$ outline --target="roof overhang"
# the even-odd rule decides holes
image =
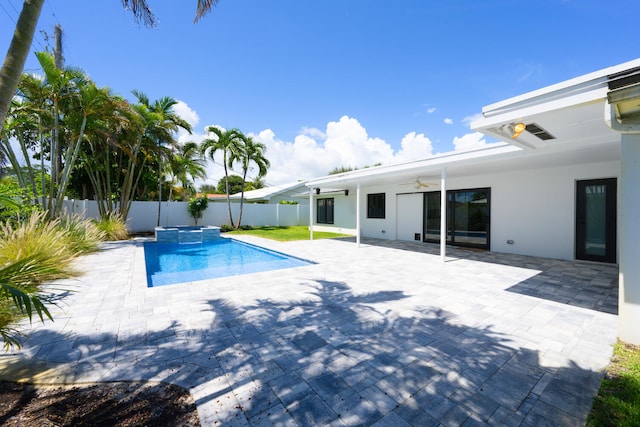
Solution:
[[[555,149],[560,146],[573,146],[576,150],[590,144],[604,144],[620,141],[619,131],[633,131],[630,126],[640,124],[640,59],[601,70],[484,107],[482,111],[482,118],[471,123],[471,128],[501,141],[526,149],[536,150],[543,149]],[[520,125],[525,129],[519,133],[513,131]]]

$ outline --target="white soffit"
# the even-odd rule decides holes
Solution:
[[[583,144],[593,140],[603,143],[619,140],[619,136],[609,128],[604,121],[604,112],[610,76],[640,67],[640,59],[601,70],[483,107],[483,118],[471,123],[471,128],[497,139],[523,148],[536,149],[559,145]],[[551,135],[554,139],[542,140],[529,131],[531,125],[538,126]],[[511,137],[511,127],[516,123],[524,123],[528,129],[515,138]]]

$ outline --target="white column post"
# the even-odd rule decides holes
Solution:
[[[619,188],[620,199],[619,204],[620,211],[618,217],[619,257],[619,292],[618,333],[620,340],[631,344],[640,345],[640,245],[640,197],[638,197],[638,184],[640,180],[640,134],[621,134],[621,166]]]
[[[446,240],[447,234],[446,225],[447,205],[446,182],[446,168],[442,168],[441,173],[441,210],[440,217],[441,215],[440,228],[440,253],[442,262],[446,262]]]
[[[361,196],[361,187],[360,182],[357,183],[356,194],[356,239],[357,247],[360,247],[361,235],[361,230],[360,226],[361,222],[360,220],[361,204],[361,200],[360,202]]]
[[[313,240],[313,228],[314,206],[313,193],[314,189],[310,187],[309,192],[309,222],[310,240]]]

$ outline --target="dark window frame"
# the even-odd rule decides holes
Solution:
[[[335,203],[334,198],[320,198],[316,200],[316,223],[321,224],[334,224],[334,209]]]
[[[378,219],[386,219],[386,193],[372,193],[367,195],[367,218]]]
[[[447,208],[447,214],[446,225],[447,245],[485,249],[490,251],[491,245],[491,187],[483,187],[479,188],[459,189],[446,190]],[[456,221],[455,195],[470,192],[485,192],[487,201],[486,226],[486,244],[479,244],[457,241],[454,233],[452,229]],[[439,243],[440,224],[440,205],[439,201],[441,196],[441,191],[424,192],[423,203],[423,241],[433,243]],[[431,222],[432,227],[430,232],[438,231],[438,238],[428,238],[430,234],[427,226],[428,216],[428,206],[427,202],[428,194],[432,196],[437,195],[436,200],[437,200],[438,210],[436,221],[437,227]]]

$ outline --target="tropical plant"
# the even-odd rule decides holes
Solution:
[[[216,186],[211,184],[202,184],[199,189],[200,193],[205,194],[214,194],[218,192],[218,190]]]
[[[16,90],[30,49],[37,24],[44,2],[44,0],[25,0],[17,22],[13,37],[2,66],[0,70],[0,131],[4,125],[8,110]]]
[[[17,225],[6,222],[0,226],[0,265],[42,253],[49,254],[47,259],[39,259],[40,263],[45,263],[49,274],[46,280],[68,277],[71,270],[71,262],[75,256],[68,232],[60,227],[60,220],[46,220],[46,212],[36,212],[26,221]]]
[[[249,136],[242,135],[242,150],[232,152],[229,158],[229,164],[231,165],[236,162],[240,163],[242,170],[242,181],[239,216],[236,228],[240,227],[242,218],[245,187],[246,178],[251,164],[255,164],[258,169],[257,177],[261,178],[265,176],[271,163],[264,156],[266,149],[265,144],[255,141]]]
[[[201,151],[203,155],[208,155],[211,160],[215,162],[215,153],[222,152],[223,161],[222,162],[225,174],[225,189],[230,225],[235,228],[236,226],[233,220],[230,199],[229,172],[231,165],[230,159],[235,158],[240,158],[243,148],[244,135],[237,129],[224,130],[214,126],[210,126],[205,129],[215,137],[202,140],[201,147]]]
[[[113,241],[118,240],[125,240],[129,238],[129,233],[126,227],[126,222],[118,214],[111,213],[101,217],[102,218],[95,223],[96,228],[102,232],[105,240]]]
[[[24,0],[22,9],[18,19],[12,39],[0,72],[0,132],[4,125],[5,119],[22,73],[31,45],[44,2],[44,0]],[[148,5],[146,0],[122,0],[123,7],[132,11],[136,19],[144,22],[149,26],[155,26],[156,19]],[[194,22],[210,11],[212,6],[217,6],[218,0],[198,0]]]
[[[198,221],[202,218],[203,212],[207,209],[208,205],[208,201],[207,197],[201,197],[193,199],[189,202],[187,208],[190,215],[194,220],[196,225],[198,225]]]
[[[144,112],[144,136],[148,141],[152,142],[155,149],[155,160],[157,165],[158,179],[158,212],[157,225],[160,225],[160,219],[162,196],[162,189],[163,173],[168,167],[169,162],[173,155],[178,143],[174,137],[175,133],[181,128],[186,130],[191,134],[191,125],[174,112],[173,107],[177,104],[177,100],[170,97],[164,97],[151,102],[146,95],[137,91],[132,92],[137,98]]]
[[[69,223],[62,227],[59,220],[48,221],[45,212],[36,212],[28,220],[17,225],[7,222],[0,227],[0,334],[6,346],[19,345],[21,334],[13,325],[25,315],[31,320],[34,310],[43,322],[45,316],[52,319],[44,304],[41,295],[41,285],[57,279],[72,277],[77,274],[71,263],[77,254],[88,250],[86,237],[80,237],[81,227]]]
[[[240,193],[243,183],[242,178],[238,175],[229,175],[228,179],[222,178],[218,181],[215,193],[220,194],[226,194],[227,190],[227,186],[228,184],[229,194],[232,195]]]
[[[188,198],[194,195],[196,191],[193,180],[206,177],[206,171],[201,153],[198,144],[194,142],[187,142],[179,147],[178,151],[169,161],[171,174],[180,184],[183,190],[183,197]],[[171,201],[171,192],[169,198]]]
[[[38,289],[34,284],[34,278],[38,281],[50,274],[47,263],[40,262],[43,257],[46,261],[47,255],[43,252],[26,257],[0,264],[0,336],[4,342],[5,349],[15,346],[19,348],[21,344],[21,339],[24,335],[13,325],[25,314],[31,321],[35,312],[43,323],[45,315],[49,320],[54,320],[40,297]]]
[[[59,227],[66,233],[68,242],[68,247],[71,252],[75,254],[84,254],[98,251],[100,242],[104,241],[107,236],[104,230],[100,229],[92,219],[85,219],[76,215],[70,216],[61,216]]]

